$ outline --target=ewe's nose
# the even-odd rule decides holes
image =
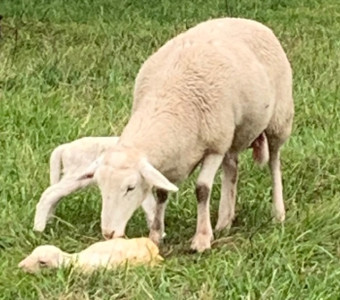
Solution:
[[[108,231],[104,230],[102,231],[103,237],[107,240],[112,239],[114,236],[115,231]]]

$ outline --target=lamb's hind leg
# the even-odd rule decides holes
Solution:
[[[217,230],[221,230],[225,228],[230,228],[235,217],[235,208],[237,188],[238,170],[238,157],[237,153],[227,153],[223,159],[222,168],[223,169],[221,191],[221,197],[220,201],[219,210],[218,220],[215,229]]]
[[[197,226],[196,233],[193,239],[191,246],[192,249],[201,252],[205,250],[210,248],[211,244],[211,240],[213,239],[213,234],[210,219],[210,209],[209,205],[210,201],[210,195],[215,175],[223,159],[223,155],[215,154],[210,154],[205,157],[202,166],[201,171],[198,178],[196,188],[196,193],[198,204]]]

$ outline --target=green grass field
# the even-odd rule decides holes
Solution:
[[[340,156],[340,112],[338,103],[340,94],[340,2],[336,0],[231,0],[192,1],[186,0],[124,0],[68,0],[1,0],[0,13],[4,16],[0,46],[0,299],[295,299],[340,299]],[[53,148],[59,144],[84,136],[95,135],[119,135],[129,118],[134,78],[143,61],[168,39],[203,20],[219,16],[235,16],[255,19],[271,27],[282,43],[294,69],[294,94],[296,111],[293,135],[282,151],[285,202],[287,207],[287,219],[283,226],[271,221],[271,182],[268,170],[254,166],[250,152],[242,154],[238,190],[237,219],[231,231],[217,234],[211,251],[201,254],[189,254],[190,241],[196,226],[195,174],[180,186],[180,193],[171,197],[166,214],[167,236],[161,249],[166,259],[163,265],[153,268],[128,266],[111,272],[97,272],[91,276],[79,274],[73,270],[45,271],[36,275],[26,275],[17,268],[18,262],[36,246],[45,243],[54,244],[69,252],[78,251],[101,239],[100,226],[100,192],[94,187],[69,196],[58,206],[57,217],[48,226],[44,234],[35,234],[32,229],[35,206],[42,192],[48,185],[48,159]],[[133,237],[148,234],[143,214],[139,210],[128,224],[127,235]],[[211,207],[212,224],[216,223],[220,189],[219,175],[214,188]]]

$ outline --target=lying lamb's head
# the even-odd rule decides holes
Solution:
[[[25,272],[34,273],[43,268],[57,268],[62,264],[63,260],[63,252],[58,248],[54,246],[49,245],[38,246],[38,247],[34,249],[32,253],[19,263],[18,267],[24,270]]]
[[[114,149],[104,154],[90,166],[88,170],[84,172],[80,179],[94,177],[99,186],[102,196],[102,201],[101,226],[103,235],[107,239],[124,236],[126,225],[134,212],[141,204],[148,194],[152,192],[152,186],[169,191],[176,191],[179,189],[174,185],[145,159],[132,150],[122,150]]]

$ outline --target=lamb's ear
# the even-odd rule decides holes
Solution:
[[[81,173],[79,177],[77,177],[77,180],[80,180],[89,179],[93,178],[96,171],[98,167],[99,167],[102,162],[103,158],[103,156],[101,156],[94,161],[93,161],[85,171]]]
[[[142,175],[150,185],[155,186],[161,189],[168,191],[178,192],[178,188],[173,184],[163,175],[149,163],[146,159],[142,159],[140,165],[140,171]]]

